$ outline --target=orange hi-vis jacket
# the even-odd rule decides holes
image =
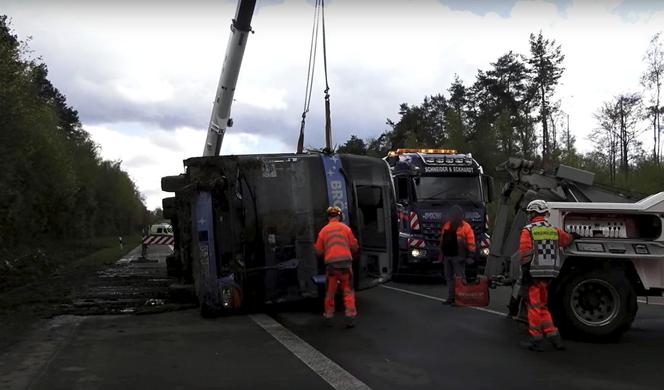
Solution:
[[[324,256],[325,265],[337,262],[348,261],[352,261],[353,256],[359,249],[359,244],[351,229],[345,224],[333,218],[320,232],[314,246],[317,256]]]
[[[476,252],[476,244],[474,232],[470,224],[466,221],[462,221],[456,232],[457,238],[457,242],[464,245],[466,250],[469,254]],[[451,222],[447,221],[443,226],[441,230],[441,241],[443,238],[443,234],[451,228]]]

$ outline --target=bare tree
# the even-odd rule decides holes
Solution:
[[[619,147],[618,136],[618,124],[617,111],[614,102],[605,102],[594,116],[598,123],[598,128],[592,133],[590,138],[596,142],[596,153],[604,157],[608,164],[609,175],[611,183],[615,183],[617,167],[617,152]]]
[[[616,99],[616,107],[619,121],[620,163],[621,170],[627,177],[629,170],[629,164],[632,157],[641,147],[637,138],[638,132],[636,126],[641,116],[641,97],[637,93],[619,95]]]
[[[598,152],[605,154],[609,163],[609,170],[611,181],[615,182],[618,167],[626,178],[629,174],[630,162],[639,154],[641,147],[638,137],[639,132],[637,126],[641,113],[641,96],[634,93],[625,93],[616,97],[611,101],[605,102],[595,115],[599,128],[593,133],[592,138],[597,142]]]
[[[647,107],[647,115],[652,122],[653,128],[653,159],[656,163],[660,162],[662,149],[661,136],[662,129],[660,121],[660,116],[664,111],[664,107],[662,107],[660,98],[662,85],[662,79],[664,76],[664,49],[663,47],[661,33],[657,33],[652,38],[648,48],[644,56],[644,61],[646,65],[646,69],[641,78],[641,84],[651,93],[651,105]]]

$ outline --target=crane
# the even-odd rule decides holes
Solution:
[[[222,70],[218,84],[204,148],[203,156],[219,156],[226,129],[232,126],[230,115],[232,103],[241,65],[249,34],[252,30],[250,26],[257,0],[239,0],[234,18],[231,25],[231,33],[228,43]]]

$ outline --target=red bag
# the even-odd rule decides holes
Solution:
[[[463,281],[461,277],[457,276],[455,278],[455,304],[462,306],[472,306],[477,307],[488,306],[489,302],[489,297],[488,278],[482,274],[477,277],[477,282],[468,284]]]

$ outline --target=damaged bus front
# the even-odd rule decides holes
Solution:
[[[390,278],[398,233],[396,224],[394,194],[388,166],[380,159],[353,155],[275,154],[192,158],[185,161],[186,174],[162,178],[162,189],[175,193],[175,197],[164,199],[164,214],[171,220],[175,230],[175,253],[169,260],[170,273],[192,283],[204,313],[238,309],[250,306],[319,297],[322,292],[324,265],[314,254],[313,245],[317,233],[326,223],[325,210],[331,204],[341,207],[344,212],[344,220],[355,232],[361,244],[361,253],[354,265],[355,284],[358,289],[372,287]]]

